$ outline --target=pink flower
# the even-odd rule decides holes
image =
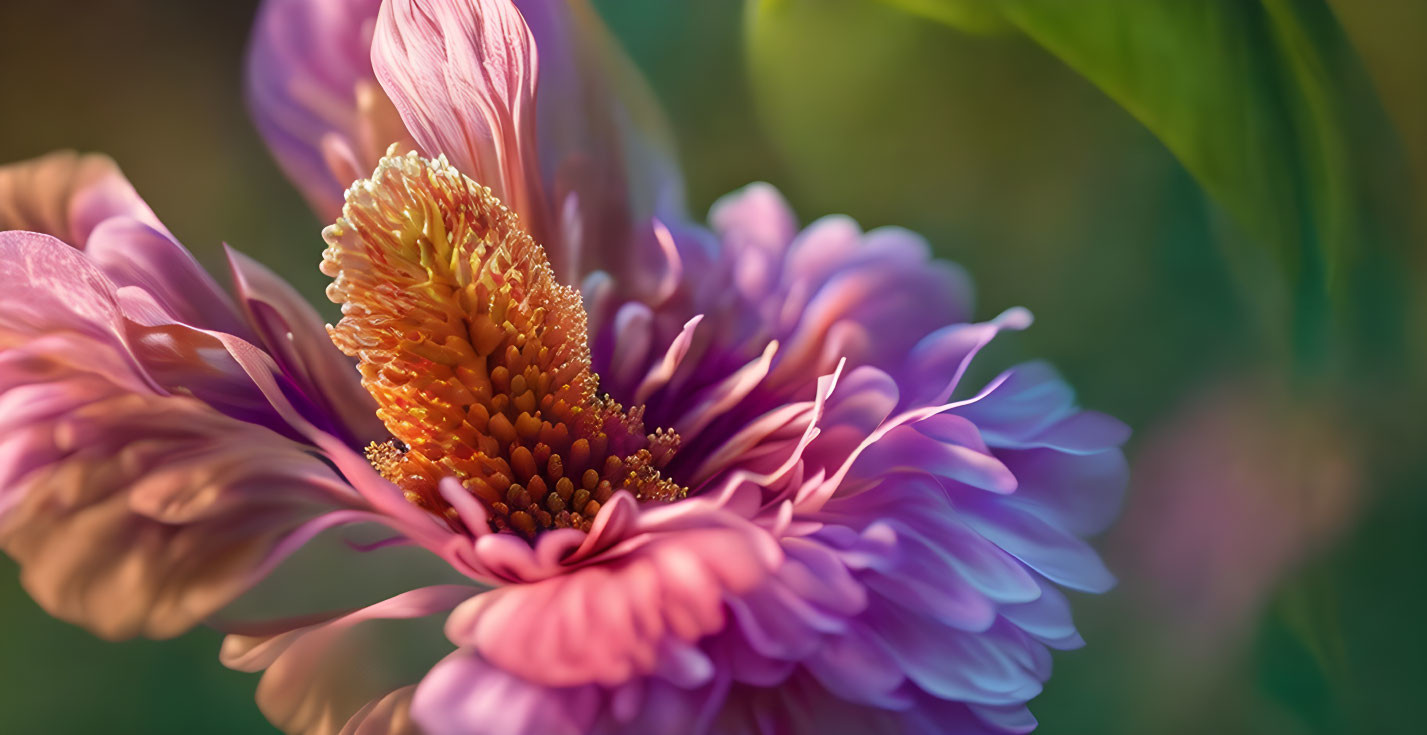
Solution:
[[[653,109],[583,3],[420,0],[368,2],[268,0],[252,49],[252,91],[261,128],[316,208],[335,215],[322,265],[344,316],[325,336],[313,312],[270,272],[232,253],[236,302],[204,275],[105,160],[58,156],[0,170],[0,214],[0,245],[0,419],[6,426],[0,545],[21,563],[25,585],[46,609],[110,637],[174,635],[203,620],[227,631],[222,660],[238,670],[263,671],[258,704],[286,732],[568,733],[1027,732],[1035,723],[1025,707],[1051,672],[1048,649],[1080,645],[1061,587],[1099,593],[1113,581],[1083,537],[1104,529],[1116,511],[1125,480],[1121,423],[1075,407],[1071,390],[1043,363],[1014,367],[975,392],[960,383],[971,359],[997,332],[1029,325],[1024,309],[972,324],[967,279],[909,232],[826,217],[801,230],[774,189],[756,184],[717,203],[706,231],[683,218],[675,170],[644,126]]]

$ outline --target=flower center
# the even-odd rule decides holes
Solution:
[[[585,313],[578,292],[557,282],[543,250],[519,225],[518,218],[484,188],[440,160],[395,154],[393,147],[369,179],[358,181],[348,190],[342,216],[322,233],[327,244],[321,271],[334,278],[326,295],[342,307],[342,319],[328,330],[337,347],[358,360],[363,386],[376,398],[379,416],[396,441],[368,446],[367,459],[412,502],[457,524],[457,514],[437,489],[442,478],[454,478],[488,508],[492,528],[532,538],[543,529],[568,527],[587,530],[602,504],[621,488],[648,502],[681,499],[688,490],[659,474],[678,447],[679,435],[665,429],[645,434],[642,406],[627,410],[597,392],[599,377],[591,370]]]

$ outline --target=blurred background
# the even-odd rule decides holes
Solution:
[[[1039,315],[1035,328],[1000,345],[982,365],[993,371],[1030,355],[1051,358],[1079,389],[1082,403],[1130,422],[1133,484],[1121,522],[1099,542],[1122,584],[1108,596],[1075,600],[1087,649],[1056,656],[1057,674],[1032,706],[1046,735],[1421,733],[1427,673],[1427,464],[1423,359],[1427,144],[1427,3],[1422,0],[999,0],[607,0],[596,4],[659,94],[677,132],[693,210],[702,213],[717,196],[755,179],[775,182],[805,219],[848,212],[868,227],[896,223],[924,233],[940,255],[965,265],[977,281],[979,317],[1023,304]],[[0,3],[0,162],[68,147],[111,154],[170,229],[212,268],[225,241],[268,263],[321,304],[320,226],[277,170],[250,125],[240,94],[242,52],[257,1],[75,0],[68,3]],[[173,641],[108,644],[42,613],[18,586],[15,565],[0,559],[0,730],[16,733],[269,733],[252,700],[256,679],[218,664],[216,633],[199,631]]]

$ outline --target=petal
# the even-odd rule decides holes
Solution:
[[[453,641],[476,650],[492,664],[535,683],[558,687],[597,683],[613,686],[660,669],[674,642],[692,643],[724,626],[724,597],[748,591],[764,579],[776,563],[778,553],[766,531],[714,508],[685,507],[688,501],[662,509],[661,519],[636,519],[642,525],[625,552],[614,551],[577,568],[539,582],[501,587],[465,603],[450,616],[446,630]]]
[[[548,238],[547,203],[541,189],[535,134],[536,47],[529,30],[516,7],[505,0],[389,0],[382,5],[371,46],[374,72],[419,146],[431,156],[444,154],[458,170],[483,185],[521,216],[538,242]]]
[[[421,735],[421,731],[409,713],[416,686],[412,685],[394,690],[380,699],[370,702],[349,719],[338,735]]]
[[[642,678],[613,689],[595,686],[555,687],[531,682],[492,664],[473,650],[463,649],[445,658],[419,684],[412,705],[412,715],[428,735],[635,735],[673,733],[696,735],[707,732],[707,721],[725,693],[724,686],[712,684],[693,689],[683,688],[657,677]]]
[[[752,184],[722,197],[712,206],[709,215],[710,225],[719,233],[725,247],[737,250],[760,250],[780,253],[797,235],[798,222],[787,201],[775,187],[762,182]]]
[[[86,255],[118,286],[136,286],[142,288],[174,319],[193,326],[245,336],[250,332],[239,316],[230,298],[202,268],[190,253],[163,231],[132,218],[110,218],[96,227],[87,241]]]
[[[235,288],[242,306],[263,344],[281,368],[336,421],[334,426],[326,428],[358,445],[384,437],[387,433],[376,417],[376,403],[362,386],[354,362],[339,351],[331,341],[317,311],[288,284],[261,264],[230,248],[227,252]]]
[[[169,326],[202,338],[213,356],[185,357],[182,351],[197,346],[126,320],[119,289],[80,252],[47,235],[11,231],[0,238],[0,418],[5,428],[0,456],[0,545],[21,564],[23,584],[46,610],[111,638],[176,635],[218,609],[255,583],[295,543],[315,529],[311,520],[338,506],[343,482],[308,447],[255,423],[239,420],[193,396],[208,393],[225,397],[225,410],[248,410],[264,399],[236,365],[225,366],[220,341],[176,324]]]
[[[869,446],[857,459],[854,470],[862,474],[882,474],[896,472],[926,472],[994,493],[1007,494],[1016,491],[1018,481],[1011,470],[982,446],[968,445],[951,441],[942,441],[919,432],[912,426],[902,426],[894,429]]]
[[[305,448],[264,428],[225,417],[191,399],[113,391],[102,399],[82,394],[78,383],[75,404],[58,404],[11,431],[27,436],[60,438],[45,449],[43,440],[33,443],[23,473],[7,482],[7,502],[0,519],[0,544],[22,567],[22,584],[48,612],[113,640],[134,636],[167,637],[179,634],[228,603],[256,582],[282,541],[308,520],[336,504],[324,487],[340,481]],[[72,386],[52,384],[61,393]]]
[[[75,247],[84,248],[91,232],[98,224],[111,217],[126,216],[137,220],[167,234],[150,209],[140,198],[112,160],[106,156],[61,151],[28,161],[0,166],[0,230],[24,230],[49,234]]]
[[[631,230],[641,228],[653,217],[674,221],[683,218],[683,184],[674,153],[673,138],[657,104],[634,65],[625,56],[586,0],[515,0],[539,50],[538,132],[541,167],[554,208],[564,208],[569,202],[576,210],[579,243],[561,242],[565,252],[551,258],[578,274],[602,269],[621,276],[638,266],[645,253],[630,251]]]
[[[1128,485],[1130,472],[1124,454],[1116,448],[1091,454],[1075,454],[1046,449],[1000,450],[997,455],[1017,477],[1020,486],[1009,502],[1049,523],[1063,528],[1078,535],[1087,536],[1104,531],[1119,514]]]
[[[1018,330],[1027,328],[1032,320],[1030,312],[1015,306],[987,322],[972,324],[955,324],[938,329],[920,340],[911,350],[905,362],[895,374],[898,384],[904,388],[903,400],[905,406],[919,406],[940,404],[948,400],[957,387],[972,359],[1002,330]]]
[[[1039,694],[1049,670],[1041,670],[1039,663],[1043,660],[1030,654],[1026,646],[1040,646],[1004,623],[985,632],[971,633],[948,629],[932,620],[892,604],[884,604],[868,619],[875,633],[889,652],[900,662],[909,679],[925,691],[940,699],[995,705],[1018,705]]]
[[[559,689],[533,684],[492,665],[473,652],[463,650],[452,654],[435,666],[417,688],[412,709],[413,716],[428,735],[584,735],[590,732],[599,710],[599,691],[593,686]]]
[[[371,64],[371,38],[381,0],[266,0],[259,11],[247,56],[246,92],[256,125],[280,164],[324,221],[333,221],[340,212],[344,190],[354,181],[370,173],[387,147],[395,142],[408,149],[415,146],[387,96],[376,83]]]
[[[958,509],[969,526],[1040,574],[1060,585],[1087,592],[1102,593],[1113,587],[1115,580],[1092,547],[1068,531],[1003,502],[989,501],[981,497],[958,496]]]
[[[1130,429],[1121,422],[1103,414],[1076,410],[1074,392],[1048,363],[1034,362],[1020,365],[1006,372],[995,389],[977,401],[955,409],[956,414],[968,418],[981,428],[988,443],[994,447],[1025,448],[1048,447],[1074,453],[1092,453],[1118,446],[1128,439]]]
[[[319,623],[268,636],[229,635],[224,641],[221,657],[226,666],[245,671],[266,670],[258,686],[257,700],[266,717],[285,732],[309,735],[335,734],[346,726],[358,732],[377,728],[384,710],[389,721],[402,710],[401,695],[387,699],[404,687],[415,683],[450,647],[441,639],[439,621],[424,619],[449,609],[474,593],[475,589],[457,584],[415,589],[367,607]]]

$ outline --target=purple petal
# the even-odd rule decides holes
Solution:
[[[552,260],[579,275],[602,269],[623,276],[640,265],[641,255],[627,248],[633,232],[646,226],[652,216],[671,221],[683,219],[683,183],[675,160],[673,140],[659,108],[639,74],[585,0],[515,0],[539,51],[538,130],[541,168],[552,207],[574,206],[581,238],[576,256],[574,243],[566,243]]]
[[[376,417],[375,402],[362,386],[355,365],[333,345],[315,309],[284,281],[259,263],[230,248],[227,252],[236,291],[249,320],[263,344],[283,371],[328,415],[337,420],[331,430],[358,445],[384,437],[387,433]]]
[[[323,220],[334,221],[341,209],[344,190],[354,181],[367,175],[390,144],[414,145],[391,104],[375,81],[371,63],[371,38],[381,0],[266,0],[259,11],[247,56],[246,92],[255,122],[279,163]]]

